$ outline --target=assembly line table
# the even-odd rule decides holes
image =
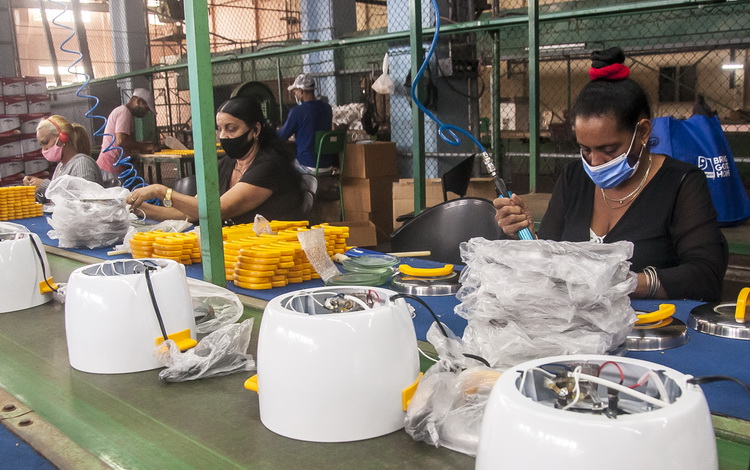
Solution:
[[[103,375],[84,373],[71,368],[68,359],[63,306],[55,301],[38,307],[0,315],[0,386],[101,461],[120,468],[379,468],[472,468],[475,460],[462,454],[414,441],[404,430],[369,440],[346,443],[316,443],[293,440],[275,434],[265,428],[260,421],[257,395],[242,388],[250,373],[166,385],[158,380],[156,370],[129,374]],[[651,353],[628,353],[632,357],[659,363],[693,375],[730,374],[750,383],[750,369],[746,366],[750,343],[709,337],[690,330],[690,343],[674,350]],[[750,399],[737,385],[720,383],[703,386],[714,420],[722,469],[747,469],[750,449]],[[73,270],[81,266],[101,261],[106,250],[66,250],[58,248],[47,238],[45,245],[54,279],[64,282]],[[246,306],[242,319],[255,318],[250,351],[256,358],[258,330],[265,301],[277,294],[232,289],[238,293]],[[462,332],[461,319],[445,311],[458,302],[454,297],[428,299],[442,312],[443,319],[459,336]],[[13,221],[23,223],[42,236],[45,220]],[[684,319],[696,302],[677,301],[678,315]],[[649,310],[655,302],[641,301],[635,307]],[[424,338],[424,325],[417,324],[418,336]],[[305,390],[299,390],[299,399],[305,400]]]

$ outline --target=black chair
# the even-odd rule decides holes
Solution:
[[[318,180],[314,175],[308,174],[301,174],[303,194],[303,203],[302,207],[304,216],[308,218],[315,202],[318,185]]]
[[[197,189],[196,176],[192,175],[180,179],[175,182],[173,186],[173,190],[180,193],[190,196],[197,196]]]
[[[462,264],[459,247],[460,243],[474,237],[482,237],[492,240],[506,238],[495,219],[495,209],[491,202],[485,199],[469,197],[465,197],[444,202],[426,210],[407,222],[393,233],[390,238],[391,248],[394,252],[430,250],[431,254],[426,259],[453,264]]]

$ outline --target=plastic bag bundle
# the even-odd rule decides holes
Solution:
[[[499,371],[482,366],[476,366],[476,361],[462,356],[459,351],[461,342],[450,334],[446,339],[433,324],[427,335],[429,341],[434,344],[441,357],[441,361],[430,368],[423,377],[415,394],[409,404],[405,419],[405,431],[416,440],[423,441],[437,447],[441,446],[470,455],[476,455],[484,410],[493,385],[500,375]],[[442,359],[446,353],[461,361],[467,362],[466,368],[460,372],[453,371],[451,363]]]
[[[166,382],[179,382],[221,376],[243,371],[250,371],[255,369],[255,362],[252,355],[246,353],[250,342],[254,320],[248,319],[239,324],[226,325],[203,338],[194,348],[182,352],[173,340],[168,340],[156,347],[154,353],[158,360],[168,368],[159,371],[159,379]]]
[[[382,68],[382,74],[376,80],[372,85],[372,88],[376,93],[389,95],[395,93],[395,84],[392,79],[388,73],[389,65],[389,57],[387,53],[384,56]]]
[[[130,223],[129,213],[125,200],[129,192],[126,188],[119,187],[105,188],[96,183],[75,176],[65,175],[53,180],[48,188],[45,196],[55,204],[54,213],[48,220],[53,229],[47,233],[51,239],[59,239],[59,247],[66,248],[84,247],[91,249],[115,245],[122,242],[128,230]]]
[[[462,302],[454,311],[469,321],[463,336],[465,351],[482,356],[495,367],[502,370],[533,358],[564,354],[602,354],[618,346],[624,341],[636,318],[628,296],[636,287],[637,277],[629,271],[632,243],[620,242],[609,244],[540,241],[490,240],[475,238],[461,244],[461,255],[467,266],[461,275],[461,285],[456,297]]]
[[[186,220],[166,220],[156,224],[145,226],[144,229],[138,230],[132,225],[129,227],[124,238],[122,245],[116,245],[114,250],[121,251],[125,251],[132,253],[130,242],[134,235],[139,232],[152,231],[160,231],[168,233],[177,233],[186,231],[194,225]],[[134,214],[131,213],[131,219]]]

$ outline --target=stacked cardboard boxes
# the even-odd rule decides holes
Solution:
[[[24,174],[42,177],[47,177],[49,164],[42,156],[41,147],[36,139],[36,127],[39,121],[50,114],[50,101],[44,77],[0,77],[0,186],[20,185]]]
[[[397,178],[396,151],[396,144],[392,142],[347,143],[343,174],[343,200],[346,221],[359,222],[371,221],[376,230],[378,243],[387,241],[393,229],[392,185]]]
[[[414,211],[414,179],[401,179],[393,184],[393,228],[397,230],[403,223],[395,221],[397,217]],[[480,178],[471,178],[467,192],[466,197],[476,197],[491,200],[496,197],[493,179],[485,176]],[[443,202],[442,184],[440,178],[434,178],[425,180],[425,187],[426,207],[428,208]],[[449,192],[447,195],[449,200],[459,196]]]

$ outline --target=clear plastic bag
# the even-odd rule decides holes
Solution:
[[[193,224],[185,220],[166,220],[157,224],[145,226],[146,230],[138,230],[131,225],[128,230],[125,236],[122,244],[115,247],[115,251],[124,251],[132,254],[132,250],[130,245],[130,241],[136,233],[148,231],[160,231],[169,233],[174,232],[176,233],[183,232],[193,227]]]
[[[499,371],[482,366],[471,367],[458,373],[444,369],[441,365],[433,365],[423,377],[415,394],[409,404],[405,419],[405,431],[416,440],[423,441],[438,447],[446,447],[455,451],[474,456],[477,452],[482,419],[488,398],[494,384],[500,375]]]
[[[252,371],[256,367],[254,359],[247,351],[250,342],[254,320],[249,319],[237,324],[227,325],[213,332],[201,340],[194,348],[181,352],[173,340],[168,340],[156,347],[154,353],[158,360],[168,368],[159,371],[159,379],[166,382],[179,382],[227,375],[243,371]]]
[[[327,250],[325,238],[324,229],[320,228],[317,228],[299,232],[297,236],[300,242],[301,246],[312,266],[324,282],[341,273],[333,262]]]
[[[389,57],[387,53],[386,53],[383,60],[382,73],[376,80],[372,85],[372,89],[376,92],[380,94],[385,94],[390,95],[395,92],[395,84],[391,78],[388,73],[389,63]]]
[[[267,234],[271,234],[273,233],[270,222],[263,216],[257,213],[254,218],[253,227],[253,231],[258,235]]]
[[[187,282],[191,297],[194,302],[199,302],[207,306],[210,310],[210,318],[196,324],[196,332],[203,334],[209,333],[224,326],[236,322],[242,315],[244,307],[237,295],[225,288],[203,281],[191,278],[187,278]]]
[[[79,248],[83,247],[91,249],[115,245],[122,242],[130,225],[130,218],[125,200],[129,192],[126,188],[119,187],[105,188],[96,183],[74,176],[64,175],[51,181],[45,196],[55,204],[55,211],[48,220],[53,229],[47,233],[51,239],[58,239],[60,248]]]

